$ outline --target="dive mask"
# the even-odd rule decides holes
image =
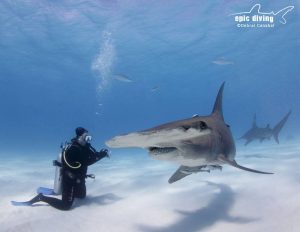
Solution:
[[[85,141],[88,142],[90,142],[92,140],[92,136],[90,135],[86,135],[85,137]]]
[[[82,134],[78,139],[78,141],[81,145],[85,145],[85,144],[90,142],[92,140],[92,136],[91,136],[87,133]]]

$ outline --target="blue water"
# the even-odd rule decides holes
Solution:
[[[222,82],[226,82],[223,103],[225,120],[230,125],[234,137],[238,138],[250,127],[254,113],[256,113],[258,126],[264,126],[269,123],[273,126],[292,108],[292,113],[280,136],[282,142],[299,137],[300,91],[299,69],[300,65],[300,38],[299,1],[186,1],[141,1],[135,0],[113,1],[50,1],[41,0],[19,1],[2,0],[0,4],[0,103],[1,109],[0,136],[1,156],[8,153],[22,155],[50,153],[55,155],[60,143],[71,138],[74,134],[75,127],[80,126],[87,128],[94,137],[93,144],[98,148],[105,147],[104,142],[115,135],[144,129],[170,121],[190,117],[194,114],[205,115],[210,113],[219,87]],[[255,3],[261,3],[261,12],[276,12],[290,5],[296,7],[285,15],[286,24],[282,24],[276,20],[274,28],[238,28],[231,14],[250,10]],[[234,64],[220,65],[212,62],[223,57]],[[115,78],[116,74],[125,76],[133,82],[121,81]],[[272,140],[266,143],[276,143]]]

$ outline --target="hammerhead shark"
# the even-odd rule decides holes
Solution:
[[[251,129],[250,129],[241,137],[238,139],[244,139],[246,140],[245,145],[249,144],[251,142],[256,139],[260,141],[261,142],[265,140],[266,139],[271,140],[269,139],[273,136],[276,142],[279,144],[279,140],[278,137],[279,133],[286,122],[288,118],[291,113],[291,110],[290,110],[281,121],[278,122],[272,130],[272,127],[271,129],[269,123],[265,128],[261,128],[257,126],[256,121],[256,115],[254,115],[254,117]]]
[[[229,126],[224,121],[222,107],[222,97],[225,82],[220,87],[211,115],[203,116],[195,115],[191,118],[176,121],[168,123],[149,129],[118,136],[106,141],[106,145],[112,148],[133,147],[137,147],[147,149],[149,153],[154,159],[174,162],[180,165],[178,169],[170,178],[168,182],[172,183],[181,179],[193,173],[204,172],[210,172],[210,170],[221,169],[223,164],[227,164],[240,169],[252,172],[264,174],[273,174],[252,169],[239,165],[235,160],[236,150],[234,141]]]

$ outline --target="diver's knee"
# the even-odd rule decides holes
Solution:
[[[79,189],[78,189],[74,195],[76,198],[84,199],[86,196],[86,188],[84,187]]]
[[[86,197],[86,193],[81,193],[83,194],[79,194],[75,197],[81,199],[87,198]]]
[[[67,211],[71,209],[72,205],[73,202],[66,202],[61,209],[62,210]]]

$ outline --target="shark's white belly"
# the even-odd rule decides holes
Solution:
[[[154,155],[150,154],[150,156],[157,160],[162,160],[167,161],[181,165],[191,167],[196,167],[206,165],[217,165],[221,163],[221,162],[216,159],[215,159],[207,158],[212,156],[208,154],[200,156],[196,158],[188,158],[182,155],[178,155],[173,154],[173,155],[168,154],[166,155]]]

